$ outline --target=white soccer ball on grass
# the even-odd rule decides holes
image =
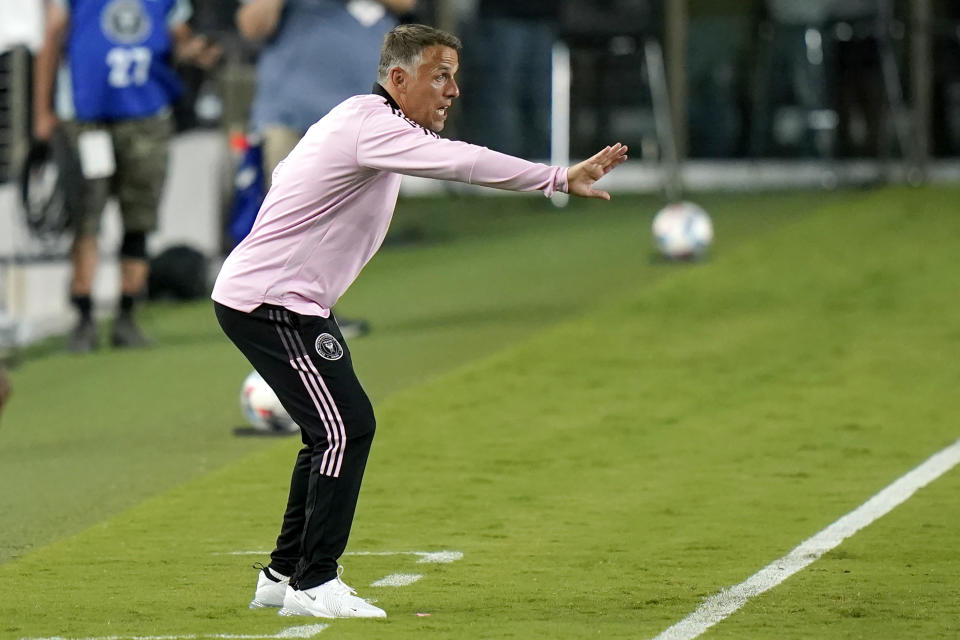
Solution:
[[[654,218],[652,228],[654,239],[659,250],[666,257],[677,260],[698,258],[704,255],[712,243],[714,235],[712,221],[704,209],[692,202],[682,201],[669,204],[659,211]]]
[[[242,385],[240,397],[240,404],[245,417],[256,430],[270,433],[295,433],[299,428],[281,404],[275,393],[257,371],[253,371],[245,379]]]

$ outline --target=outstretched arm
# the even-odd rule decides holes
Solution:
[[[187,23],[180,23],[171,27],[170,33],[174,43],[174,57],[177,62],[191,64],[203,69],[211,69],[219,60],[223,52],[219,45],[210,41],[206,36],[195,34]]]
[[[569,168],[567,176],[569,193],[580,196],[601,198],[607,200],[611,199],[609,193],[593,188],[594,183],[627,159],[628,147],[619,142],[612,146],[608,146],[590,158]]]
[[[241,35],[249,40],[256,41],[264,40],[273,35],[277,28],[286,0],[251,0],[241,5],[236,12],[235,17],[236,24]]]
[[[373,110],[360,124],[356,148],[358,163],[362,166],[414,176],[456,181],[514,191],[542,190],[547,197],[560,190],[582,196],[610,199],[608,193],[592,189],[595,182],[626,159],[627,147],[619,143],[570,168],[540,164],[460,141],[446,139],[410,121],[397,111],[389,108]]]
[[[402,15],[411,11],[412,11],[416,3],[416,0],[380,0],[381,3],[386,6],[389,10],[398,15]]]

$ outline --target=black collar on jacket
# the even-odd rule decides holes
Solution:
[[[378,83],[374,83],[371,93],[384,97],[390,105],[399,111],[403,111],[402,110],[399,105],[384,87]]]

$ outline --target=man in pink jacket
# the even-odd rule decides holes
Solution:
[[[609,194],[595,189],[593,183],[626,159],[627,148],[619,143],[568,169],[537,164],[466,143],[438,137],[459,89],[454,78],[459,66],[460,41],[451,34],[422,25],[400,25],[386,35],[381,52],[378,81],[371,94],[349,98],[312,125],[291,153],[275,169],[271,186],[249,235],[227,256],[212,293],[220,326],[277,394],[287,411],[300,426],[303,443],[294,467],[286,512],[269,566],[261,570],[251,607],[278,606],[282,615],[304,615],[328,618],[386,616],[386,612],[362,599],[339,578],[338,560],[346,546],[375,425],[373,409],[355,374],[348,348],[330,310],[382,244],[393,213],[403,173],[519,191],[565,192],[582,196],[609,199]]]

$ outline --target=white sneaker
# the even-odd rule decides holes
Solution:
[[[284,598],[289,582],[289,576],[284,576],[272,571],[268,567],[263,567],[259,573],[257,585],[254,599],[249,603],[249,608],[254,609],[268,607],[281,607],[284,603]]]
[[[385,611],[356,596],[356,591],[340,580],[341,567],[337,577],[318,586],[301,591],[288,586],[283,601],[283,608],[279,611],[280,615],[288,616],[299,615],[327,618],[386,618]]]

